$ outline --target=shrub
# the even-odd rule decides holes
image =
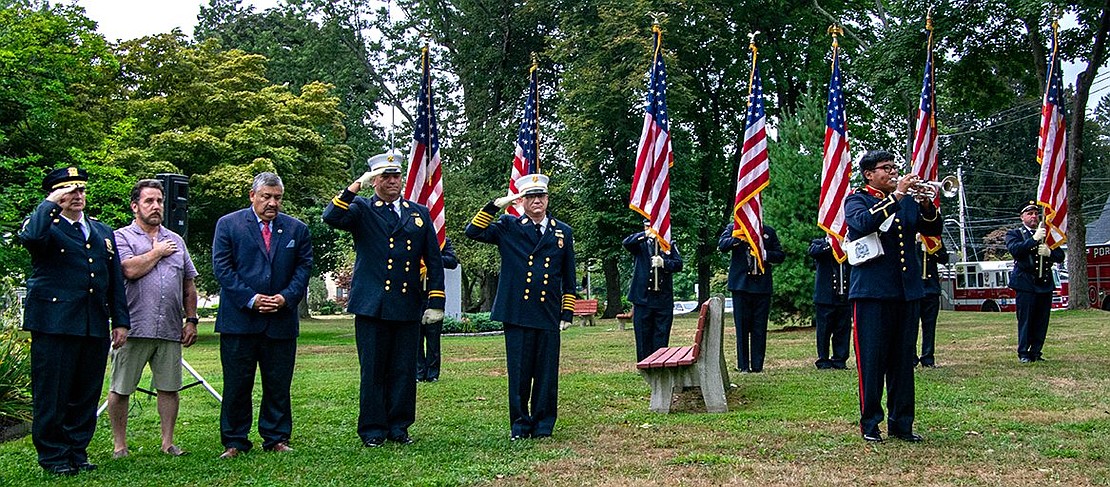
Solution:
[[[215,305],[207,307],[198,307],[198,317],[205,318],[212,318],[216,316],[218,309],[218,305]]]
[[[29,339],[20,338],[17,331],[20,325],[20,307],[15,291],[14,279],[5,277],[0,280],[0,343],[0,426],[31,420]]]
[[[456,319],[449,317],[445,317],[442,333],[474,333],[495,331],[499,331],[503,329],[503,325],[499,322],[490,319],[490,313],[479,313],[463,314],[460,319]]]
[[[345,310],[343,305],[333,300],[325,300],[318,304],[315,312],[320,315],[335,315],[342,314]]]

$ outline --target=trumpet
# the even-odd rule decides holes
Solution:
[[[932,199],[939,194],[945,197],[952,197],[956,196],[960,186],[958,179],[953,175],[949,175],[938,181],[932,181],[922,180],[917,182],[909,189],[908,194],[912,196],[923,196]],[[895,181],[895,185],[901,178],[907,176],[901,176]]]

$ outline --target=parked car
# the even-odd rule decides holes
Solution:
[[[697,307],[697,301],[676,301],[674,303],[673,314],[677,315],[682,314],[688,313],[694,311]]]

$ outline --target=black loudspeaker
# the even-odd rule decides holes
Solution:
[[[155,177],[162,182],[164,190],[164,211],[163,226],[179,234],[183,239],[187,239],[188,221],[188,195],[189,177],[180,174],[160,173]]]

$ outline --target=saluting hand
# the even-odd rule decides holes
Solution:
[[[51,202],[60,204],[65,196],[77,190],[78,186],[74,185],[70,185],[53,190],[47,197],[46,199]]]
[[[498,207],[504,209],[516,200],[522,197],[519,193],[517,194],[513,194],[501,197],[494,200],[494,204]]]

